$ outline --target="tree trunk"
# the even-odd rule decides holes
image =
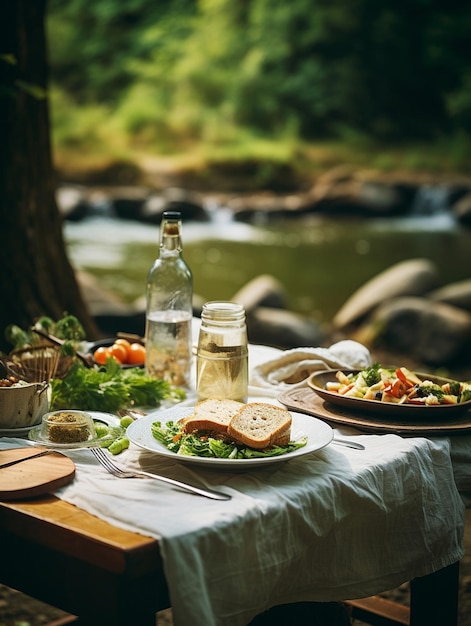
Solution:
[[[45,31],[45,0],[9,0],[0,7],[0,220],[1,228],[0,251],[0,349],[11,350],[4,337],[4,328],[12,323],[27,329],[39,316],[46,315],[57,321],[66,312],[75,315],[82,323],[89,339],[97,339],[98,332],[82,296],[72,267],[67,256],[62,230],[62,219],[55,200],[55,177],[52,164],[47,90],[47,61]]]

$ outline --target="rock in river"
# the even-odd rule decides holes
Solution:
[[[396,264],[374,277],[357,290],[345,303],[334,317],[333,323],[336,328],[342,329],[358,321],[385,300],[394,297],[410,295],[415,296],[422,295],[436,286],[438,282],[438,272],[434,263],[426,259],[411,259]]]

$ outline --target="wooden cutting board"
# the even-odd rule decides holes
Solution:
[[[19,448],[0,451],[0,500],[10,500],[26,498],[47,494],[72,481],[75,475],[75,465],[71,459],[57,451],[49,450],[45,456],[29,459],[27,458],[45,450],[46,448],[29,446],[25,448]],[[19,459],[28,459],[8,467],[1,467],[6,463]]]

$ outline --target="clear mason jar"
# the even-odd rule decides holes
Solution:
[[[230,399],[242,402],[247,402],[248,384],[248,354],[246,321],[244,307],[238,303],[212,301],[204,304],[202,310],[196,362],[196,374],[197,396],[198,402],[209,398],[224,399]]]

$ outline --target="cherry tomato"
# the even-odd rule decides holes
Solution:
[[[128,363],[137,365],[144,364],[146,355],[146,351],[145,347],[141,344],[137,343],[132,343],[129,350],[128,355]]]
[[[126,363],[127,361],[128,355],[131,344],[129,341],[123,338],[117,338],[114,342],[115,345],[119,345],[125,348],[126,352]]]
[[[115,358],[118,362],[122,363],[127,363],[128,353],[127,349],[123,346],[115,342],[109,349],[109,354]]]
[[[106,364],[106,359],[110,356],[109,349],[110,348],[104,347],[103,346],[98,348],[97,349],[94,353],[94,358],[96,363],[102,365]]]

